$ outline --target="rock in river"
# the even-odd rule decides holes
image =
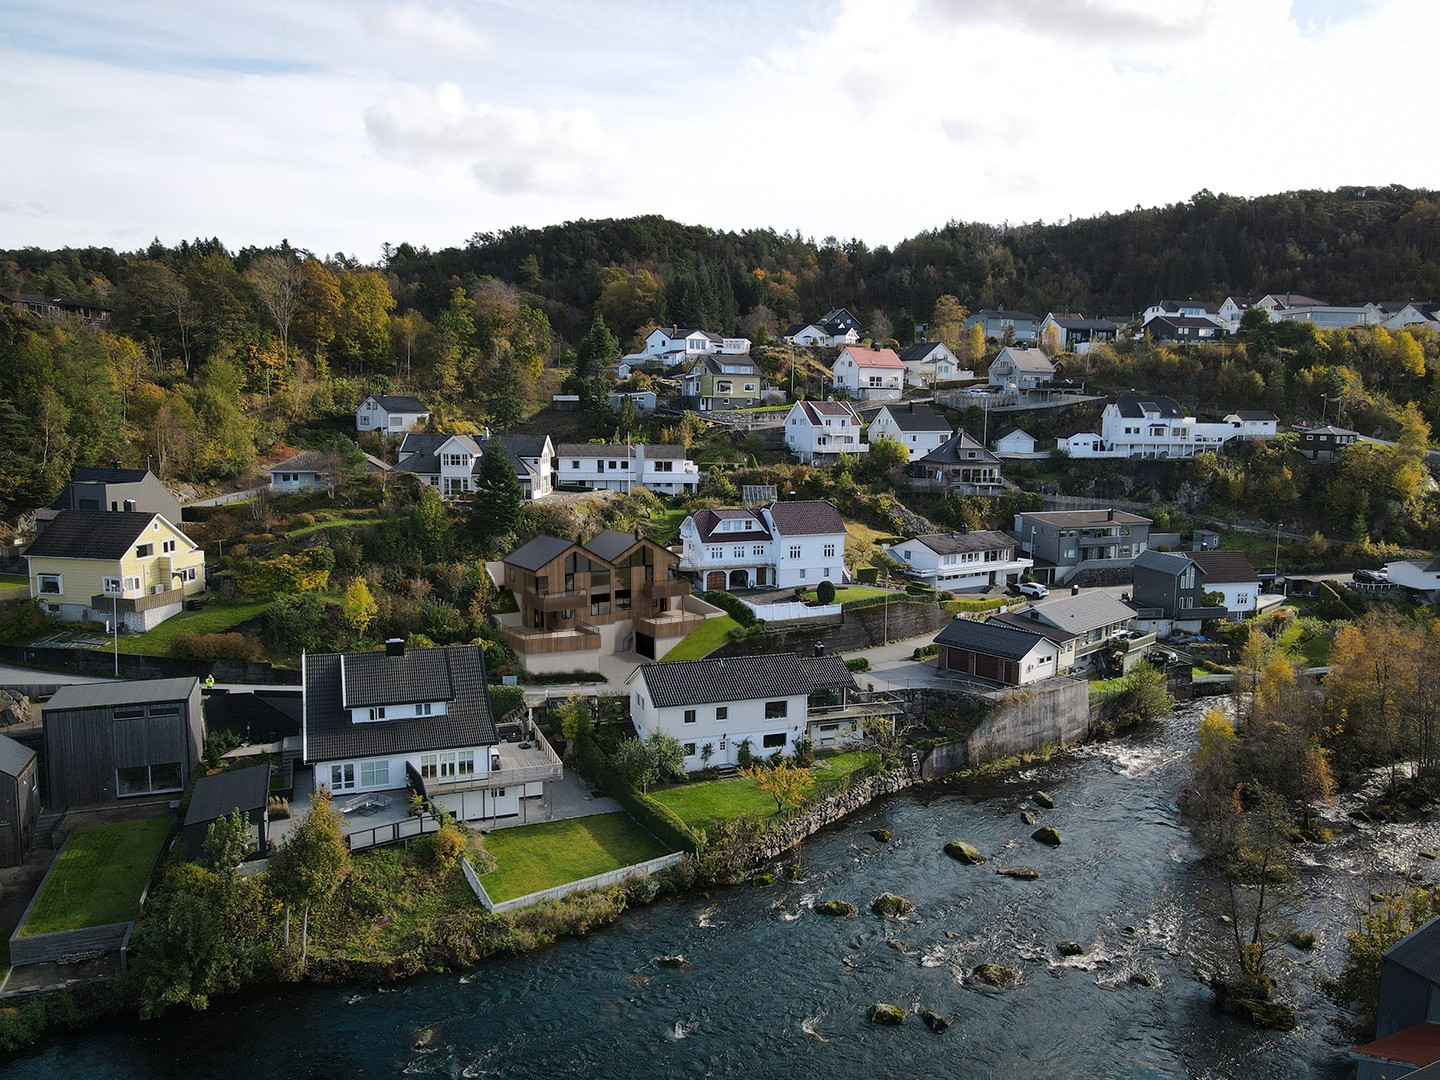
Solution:
[[[988,858],[980,850],[963,841],[953,840],[945,844],[944,850],[947,855],[967,865],[973,865],[985,862]]]
[[[1057,946],[1057,950],[1062,957],[1070,957],[1083,955],[1085,950],[1077,941],[1060,941]]]
[[[941,1032],[950,1026],[949,1020],[942,1014],[930,1009],[924,1009],[921,1013],[922,1019],[930,1030],[937,1033]]]
[[[1033,801],[1038,805],[1046,809],[1055,809],[1055,802],[1052,796],[1048,793],[1042,790],[1034,793],[1032,797]]]
[[[894,1004],[879,1002],[872,1004],[869,1010],[869,1018],[872,1023],[880,1025],[895,1026],[902,1025],[905,1020],[905,1011]]]
[[[867,834],[873,839],[881,843],[889,843],[892,838],[892,834],[890,830],[882,828],[877,828],[868,831]]]
[[[1005,989],[1015,984],[1020,979],[1020,973],[1018,969],[1008,967],[992,962],[987,962],[979,965],[970,973],[970,980],[983,985],[997,989]]]
[[[844,900],[832,899],[815,904],[814,910],[820,914],[835,917],[852,917],[858,914],[858,910],[854,904]]]
[[[898,918],[913,911],[915,906],[907,899],[887,892],[882,894],[872,902],[871,909],[874,914],[882,918]]]
[[[679,969],[687,968],[691,966],[688,960],[682,954],[675,954],[671,955],[664,955],[658,958],[657,963],[660,967]]]
[[[1035,880],[1039,878],[1038,872],[1031,868],[1023,866],[1009,866],[996,868],[997,874],[1022,880]]]
[[[1039,828],[1032,835],[1032,839],[1050,846],[1059,846],[1061,843],[1061,837],[1059,831],[1052,826],[1047,825]]]

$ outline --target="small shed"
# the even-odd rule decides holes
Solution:
[[[268,816],[267,803],[269,792],[270,764],[261,764],[200,777],[196,782],[183,826],[188,855],[192,860],[200,857],[210,824],[238,810],[245,816],[254,830],[252,841],[259,855],[264,856],[268,850]]]
[[[38,776],[37,756],[35,751],[6,736],[0,735],[0,867],[21,865],[33,843],[39,815]]]

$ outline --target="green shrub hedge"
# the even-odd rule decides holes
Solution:
[[[888,601],[886,596],[871,596],[843,602],[841,606],[843,611],[848,611],[884,605]],[[918,595],[898,592],[889,594],[888,603],[893,604],[907,603],[912,604],[928,604],[934,602],[934,594]]]
[[[742,627],[749,627],[757,625],[760,621],[752,609],[737,597],[727,591],[721,590],[713,590],[704,594],[704,600],[726,612]]]
[[[851,657],[844,660],[847,669],[853,672],[864,672],[870,670],[870,660],[866,657]]]
[[[677,850],[695,853],[701,845],[701,840],[673,811],[629,785],[615,772],[606,756],[592,735],[586,735],[576,741],[576,763],[580,770],[596,781],[602,791],[616,798],[637,823],[651,832],[663,843]]]

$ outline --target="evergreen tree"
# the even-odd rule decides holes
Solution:
[[[503,346],[489,384],[488,401],[490,416],[496,427],[503,431],[509,429],[524,418],[527,403],[524,377],[514,350],[507,346]]]
[[[510,459],[498,437],[492,437],[485,445],[476,482],[476,495],[473,506],[474,520],[482,535],[488,538],[497,538],[513,533],[518,526],[524,507],[524,495]]]

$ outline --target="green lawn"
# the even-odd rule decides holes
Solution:
[[[0,573],[0,586],[19,586],[28,588],[28,580],[26,576],[20,575]]]
[[[680,527],[690,511],[680,508],[670,508],[660,512],[658,516],[652,516],[645,526],[644,531],[649,538],[660,544],[672,544],[678,540]]]
[[[1334,633],[1318,634],[1303,642],[1300,641],[1300,628],[1293,623],[1275,640],[1280,650],[1290,658],[1306,667],[1318,667],[1326,665],[1335,640]]]
[[[376,524],[378,519],[372,515],[359,518],[336,517],[290,530],[284,534],[289,540],[322,531],[351,528],[359,526]]]
[[[22,931],[27,935],[83,928],[133,920],[140,915],[140,898],[174,824],[174,818],[166,817],[76,829],[62,851]]]
[[[700,659],[726,642],[728,630],[739,625],[730,615],[722,615],[708,619],[678,643],[662,659],[666,661],[672,661]]]
[[[128,654],[158,656],[167,655],[177,634],[184,632],[203,634],[226,632],[258,616],[269,608],[274,601],[215,601],[199,611],[185,611],[143,634],[120,637],[120,651]]]
[[[860,586],[848,586],[850,587],[837,588],[834,603],[841,604],[851,601],[886,595],[887,590],[872,587]]]
[[[692,829],[708,829],[721,822],[744,816],[755,816],[765,819],[773,818],[777,813],[774,798],[760,790],[754,781],[743,777],[729,779],[693,782],[651,792],[652,797],[672,810]],[[869,751],[853,751],[818,760],[811,770],[817,779],[809,801],[827,797],[841,789],[854,773],[873,764],[875,754]]]
[[[490,899],[500,902],[655,858],[668,853],[663,845],[623,812],[495,830],[485,837],[485,848],[497,859],[496,869],[480,877]]]

